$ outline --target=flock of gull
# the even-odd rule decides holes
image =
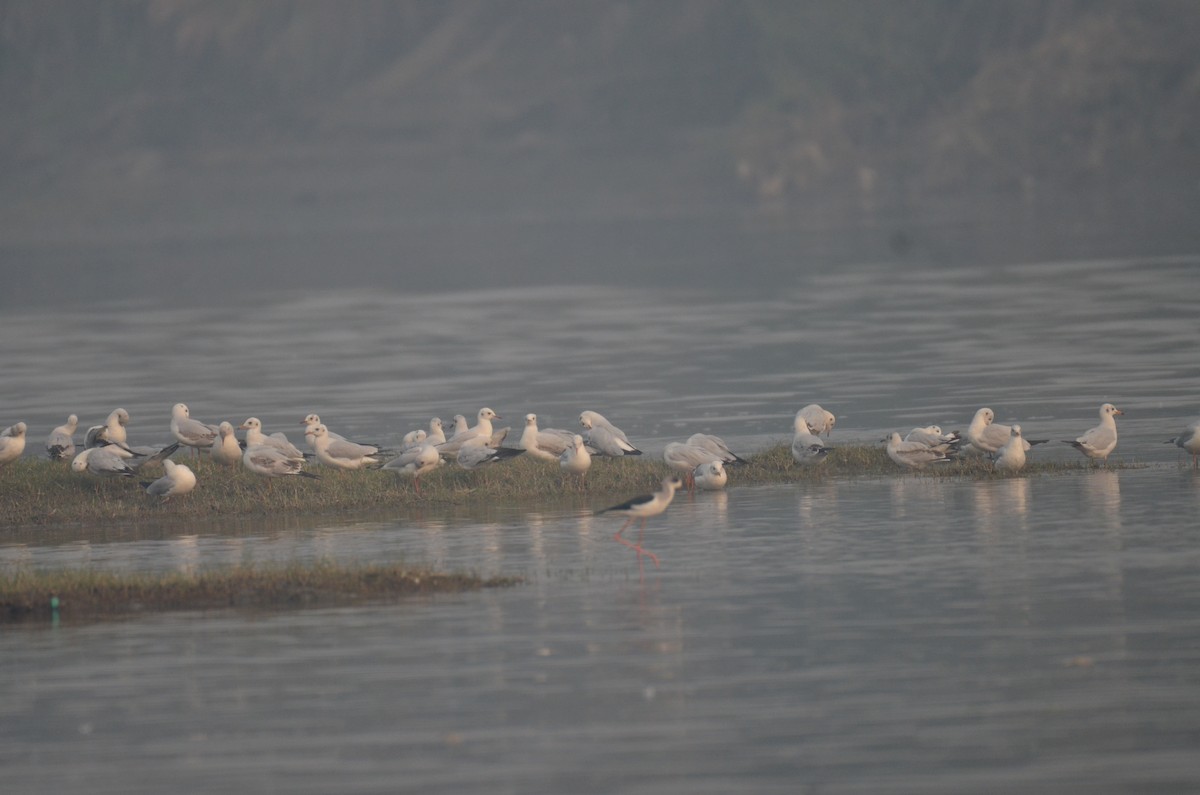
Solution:
[[[493,420],[503,419],[490,408],[479,409],[474,426],[458,414],[448,437],[440,417],[431,419],[427,428],[408,432],[397,450],[349,440],[329,430],[314,413],[301,421],[310,453],[302,452],[281,433],[266,434],[259,419],[250,417],[235,428],[229,421],[211,424],[192,419],[187,405],[179,403],[172,407],[170,431],[175,441],[162,447],[131,446],[128,441],[129,412],[119,407],[101,424],[86,430],[83,449],[77,452],[74,439],[79,419],[73,414],[46,438],[45,449],[51,461],[69,461],[73,472],[133,478],[146,463],[163,462],[164,476],[142,484],[148,494],[165,500],[191,492],[198,482],[191,468],[170,458],[181,446],[206,452],[214,464],[238,467],[265,478],[320,477],[304,469],[308,457],[334,469],[383,469],[412,480],[418,495],[422,475],[451,461],[469,471],[521,455],[558,463],[563,473],[583,482],[595,456],[621,457],[642,455],[623,431],[594,410],[579,415],[580,432],[538,428],[536,414],[526,414],[524,429],[515,447],[503,446],[510,428],[495,429]],[[993,409],[979,408],[965,432],[945,433],[936,425],[912,429],[905,437],[895,431],[886,441],[887,456],[901,467],[917,469],[969,455],[988,456],[997,470],[1021,470],[1031,447],[1049,441],[1026,439],[1020,425],[996,424]],[[666,444],[662,458],[678,474],[665,478],[658,493],[640,496],[600,512],[627,516],[615,539],[658,565],[658,559],[640,545],[626,540],[621,534],[638,518],[644,531],[646,519],[665,511],[679,488],[721,489],[728,482],[726,467],[744,462],[719,437],[697,433],[685,441]],[[837,417],[815,403],[798,410],[793,423],[792,457],[799,466],[819,465],[831,450],[827,443]],[[1116,416],[1124,413],[1109,402],[1099,408],[1099,424],[1068,443],[1092,460],[1104,462],[1117,445]],[[0,468],[21,456],[25,450],[27,425],[20,421],[0,432]],[[1195,468],[1200,451],[1200,420],[1169,441],[1189,454]]]

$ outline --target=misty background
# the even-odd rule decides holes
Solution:
[[[802,283],[808,274],[850,263],[959,265],[1194,253],[1200,245],[1195,218],[1200,195],[1200,4],[1187,0],[1144,3],[1113,0],[898,0],[843,3],[677,1],[573,2],[526,0],[315,3],[173,0],[82,3],[24,0],[0,5],[0,307],[157,297],[194,302],[255,300],[267,291],[361,288],[419,292],[543,284],[692,284],[738,288]]]

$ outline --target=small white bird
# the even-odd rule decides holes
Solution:
[[[0,468],[18,459],[22,454],[26,445],[26,436],[27,426],[25,422],[18,422],[0,432]]]
[[[442,419],[435,417],[430,420],[428,433],[426,438],[429,443],[433,445],[441,444],[446,441]]]
[[[586,447],[582,436],[574,433],[571,446],[563,451],[558,459],[560,468],[564,473],[579,475],[581,486],[592,463],[592,457]]]
[[[211,448],[220,434],[218,426],[201,422],[190,418],[190,411],[187,405],[182,403],[177,403],[172,408],[172,418],[170,422],[170,428],[173,435],[181,444],[197,450]]]
[[[1112,403],[1103,403],[1099,410],[1100,424],[1090,429],[1073,441],[1067,440],[1060,440],[1066,443],[1070,444],[1090,459],[1104,462],[1117,445],[1117,431],[1115,416],[1124,414],[1123,410],[1117,409]]]
[[[1011,438],[998,452],[994,465],[995,470],[1018,471],[1023,468],[1026,462],[1026,453],[1020,425],[1014,424],[1011,429]]]
[[[218,427],[218,440],[211,446],[210,457],[213,462],[225,466],[236,467],[241,463],[242,455],[242,450],[232,424],[223,420]]]
[[[802,417],[815,434],[821,434],[830,435],[836,422],[836,417],[830,412],[824,409],[819,404],[809,404],[798,411],[796,415],[797,420]]]
[[[726,465],[745,463],[744,459],[737,456],[721,438],[712,434],[695,433],[687,439],[687,444],[693,446],[702,448],[710,452]]]
[[[124,459],[110,451],[108,447],[95,447],[86,449],[77,454],[71,465],[72,471],[79,473],[88,472],[95,475],[105,477],[133,477],[137,471]]]
[[[587,431],[583,435],[586,443],[600,455],[611,456],[642,455],[641,451],[632,445],[623,431],[597,412],[586,410],[581,413],[579,420],[581,426]]]
[[[427,472],[435,469],[443,463],[435,445],[427,441],[416,448],[406,451],[384,464],[383,469],[393,472],[402,477],[412,477],[416,494],[420,495],[420,477]]]
[[[378,447],[330,438],[327,427],[318,424],[313,430],[313,446],[318,460],[324,465],[343,469],[354,470],[383,464],[385,455]]]
[[[165,472],[163,476],[152,482],[145,482],[141,484],[150,496],[161,496],[164,503],[170,498],[189,493],[196,487],[197,480],[195,475],[190,468],[183,464],[179,464],[169,459],[163,461]]]
[[[960,442],[961,438],[957,432],[943,433],[941,426],[931,425],[918,428],[914,428],[904,437],[904,441],[917,441],[932,447],[945,443],[954,444]]]
[[[543,460],[559,460],[562,455],[574,445],[573,439],[576,434],[560,429],[539,429],[536,414],[530,413],[525,416],[525,427],[517,446],[525,450],[528,454]]]
[[[51,460],[58,461],[70,460],[74,457],[76,449],[73,437],[78,425],[78,416],[72,413],[67,419],[66,423],[55,428],[48,436],[45,444],[47,452]]]
[[[468,423],[466,418],[463,414],[458,414],[453,417],[454,425],[451,438],[468,430]]]
[[[661,489],[653,494],[638,496],[620,504],[598,511],[597,515],[608,513],[616,513],[628,517],[626,521],[614,535],[614,540],[634,550],[637,554],[638,562],[640,568],[643,555],[649,557],[658,568],[659,558],[642,547],[642,538],[647,518],[663,513],[671,503],[677,489],[684,485],[678,477],[670,476],[663,480]],[[636,519],[642,519],[638,542],[635,544],[623,538],[622,533]]]
[[[809,466],[821,463],[832,449],[824,445],[803,416],[797,415],[794,421],[794,433],[791,448],[791,453],[794,461],[801,466]]]
[[[96,447],[102,442],[113,444],[127,444],[127,432],[126,427],[129,422],[130,416],[124,408],[117,408],[110,413],[103,425],[91,426],[85,434],[85,448]]]
[[[237,429],[245,431],[246,447],[263,445],[276,448],[290,458],[303,461],[304,455],[298,448],[287,439],[286,435],[281,432],[277,432],[268,436],[262,429],[262,422],[257,417],[248,417]]]
[[[1184,433],[1166,442],[1175,445],[1191,455],[1193,463],[1193,467],[1197,468],[1197,457],[1200,456],[1200,421],[1196,421],[1187,427]]]
[[[428,436],[427,432],[423,429],[416,429],[406,433],[402,439],[401,446],[402,451],[413,449],[420,446],[424,443]]]
[[[920,469],[931,463],[944,463],[952,460],[944,446],[931,447],[917,441],[903,441],[898,432],[893,432],[887,446],[887,453],[890,459],[899,465],[910,468]]]
[[[706,490],[716,490],[723,489],[727,483],[728,477],[724,463],[718,459],[697,466],[693,472],[693,479],[697,487]]]
[[[257,475],[270,478],[276,478],[288,476],[299,476],[315,479],[320,479],[317,475],[302,470],[302,460],[297,460],[289,457],[279,449],[265,445],[247,446],[243,454],[242,459],[244,468]]]

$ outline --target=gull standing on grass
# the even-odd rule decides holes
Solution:
[[[1014,424],[1011,429],[1011,438],[998,452],[994,465],[996,470],[1018,471],[1024,467],[1026,462],[1026,453],[1020,425]]]
[[[436,447],[427,440],[415,449],[408,450],[384,464],[383,469],[393,472],[402,477],[412,477],[416,494],[420,496],[420,477],[428,471],[435,469],[443,463]]]
[[[574,446],[573,438],[577,435],[563,429],[551,429],[539,430],[537,422],[537,414],[530,413],[525,416],[525,427],[517,446],[537,458],[544,460],[559,460],[563,454]]]
[[[211,448],[210,457],[213,462],[225,466],[236,467],[241,463],[242,455],[242,449],[236,436],[235,430],[231,423],[223,420],[218,427],[219,438]]]
[[[457,464],[466,470],[472,470],[485,465],[507,460],[524,453],[523,449],[501,447],[495,448],[489,446],[490,437],[478,436],[466,440],[461,444],[455,456]]]
[[[583,435],[586,443],[600,455],[611,456],[642,455],[641,451],[632,445],[623,431],[597,412],[586,410],[581,413],[579,420],[581,425],[587,432]]]
[[[1067,440],[1060,440],[1066,443],[1070,444],[1090,459],[1106,462],[1109,455],[1117,445],[1117,431],[1115,416],[1124,414],[1123,410],[1117,409],[1112,403],[1103,403],[1099,410],[1100,424],[1090,429],[1073,441]]]
[[[693,474],[695,469],[701,465],[720,458],[705,448],[683,443],[673,442],[666,445],[663,454],[663,459],[668,466],[682,474],[685,483],[690,491],[694,488]]]
[[[164,503],[170,498],[189,493],[194,489],[197,483],[196,477],[190,468],[183,464],[179,464],[169,459],[163,461],[165,472],[163,476],[152,482],[142,482],[141,484],[150,496],[161,496]],[[239,458],[241,452],[239,447]]]
[[[1167,441],[1166,443],[1173,444],[1190,454],[1192,458],[1193,468],[1197,468],[1197,457],[1200,456],[1200,419],[1187,427],[1184,433],[1175,438]]]
[[[799,418],[803,417],[815,435],[823,434],[828,437],[831,433],[836,422],[836,417],[830,412],[824,409],[819,405],[814,403],[804,407],[797,412],[796,417]]]
[[[904,437],[904,441],[916,441],[931,447],[946,443],[953,445],[962,441],[959,432],[944,433],[939,425],[931,425],[921,428],[914,428]]]
[[[825,446],[804,417],[798,414],[794,421],[794,433],[791,448],[791,454],[796,463],[802,466],[807,466],[818,464],[823,461],[832,448]]]
[[[78,418],[76,414],[71,414],[67,419],[66,423],[55,428],[48,436],[45,445],[49,458],[54,461],[61,461],[73,459],[76,449],[73,437],[78,425]]]
[[[724,463],[718,459],[698,466],[693,472],[693,481],[697,487],[706,490],[718,490],[724,488],[728,478]]]
[[[0,432],[0,468],[19,458],[23,453],[26,443],[26,436],[27,426],[25,422],[18,422]]]
[[[122,408],[117,408],[110,413],[103,425],[91,426],[85,434],[85,448],[97,447],[103,442],[122,445],[127,443],[127,432],[126,428],[130,419],[128,412]]]
[[[377,446],[363,445],[343,440],[334,439],[329,436],[328,429],[323,425],[318,425],[313,428],[313,445],[318,461],[324,465],[343,469],[354,470],[381,465],[386,455]]]
[[[585,484],[585,477],[592,464],[592,458],[584,443],[582,436],[574,433],[571,446],[563,451],[558,459],[560,468],[564,473],[579,475],[581,485]]]
[[[180,443],[196,450],[212,448],[219,434],[218,426],[205,423],[190,418],[190,411],[187,405],[182,403],[176,403],[172,409],[172,418],[170,422],[170,428],[173,435]]]
[[[616,513],[628,517],[626,521],[614,535],[614,540],[636,551],[640,570],[643,556],[649,557],[657,568],[660,564],[657,556],[643,548],[642,542],[647,518],[663,513],[672,501],[675,493],[683,484],[679,478],[670,475],[662,481],[662,488],[653,494],[637,496],[623,503],[598,511],[597,515],[608,513]],[[638,541],[635,545],[623,537],[622,533],[636,519],[641,519]]]
[[[916,441],[903,441],[898,432],[893,432],[887,446],[887,455],[891,460],[899,465],[910,468],[919,469],[924,467],[930,463],[944,463],[953,460],[948,454],[948,445],[944,444],[932,447]]]

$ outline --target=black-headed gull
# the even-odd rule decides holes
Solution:
[[[493,447],[498,447],[503,438],[502,433],[499,439],[495,438],[498,434],[494,431],[491,420],[496,419],[502,419],[495,411],[485,406],[478,411],[476,425],[472,426],[454,434],[451,438],[438,446],[440,454],[449,458],[453,458],[465,442],[477,438],[482,439],[485,445]]]
[[[1193,463],[1193,467],[1197,468],[1197,457],[1200,456],[1200,421],[1196,421],[1187,427],[1184,433],[1166,442],[1175,445],[1191,455]]]
[[[79,473],[88,472],[95,475],[107,477],[133,477],[136,473],[136,468],[130,465],[127,460],[115,454],[107,447],[95,447],[86,449],[77,454],[71,465],[72,471]]]
[[[68,461],[74,457],[76,449],[73,437],[78,425],[78,416],[72,413],[67,419],[66,423],[53,429],[47,438],[45,445],[49,459],[56,461]]]
[[[304,453],[288,440],[286,435],[281,432],[277,432],[270,435],[265,434],[261,421],[255,417],[248,417],[237,429],[245,431],[246,447],[262,445],[276,448],[289,457],[303,461]]]
[[[977,410],[965,434],[965,438],[974,450],[990,455],[995,455],[1009,440],[1011,432],[1011,427],[1007,425],[994,423],[995,414],[991,408],[984,407]],[[1030,440],[1022,437],[1022,442],[1025,452],[1029,451],[1033,445],[1045,443],[1046,439]]]
[[[804,407],[797,412],[796,418],[803,418],[811,429],[814,434],[830,436],[836,422],[836,417],[830,412],[824,409],[819,405],[814,403]]]
[[[494,447],[489,446],[490,435],[470,438],[462,442],[455,456],[456,463],[464,469],[471,470],[487,465],[497,463],[524,454],[524,450],[516,448]]]
[[[560,469],[565,473],[579,475],[581,484],[592,464],[592,459],[581,435],[573,434],[571,446],[564,450],[558,458]]]
[[[323,424],[313,427],[313,445],[318,461],[324,465],[344,469],[353,470],[382,465],[387,455],[377,447],[369,445],[363,445],[330,437],[327,429]]]
[[[543,460],[559,460],[560,456],[574,445],[573,439],[577,434],[561,429],[539,429],[537,414],[530,413],[525,415],[525,426],[517,446],[525,450],[528,454]]]
[[[319,480],[319,476],[302,470],[303,461],[289,457],[279,449],[265,445],[247,446],[243,453],[242,460],[245,469],[257,475],[269,478],[276,478],[288,476],[300,476]]]
[[[893,432],[888,442],[887,449],[887,454],[890,459],[899,465],[910,468],[920,469],[931,463],[943,463],[953,460],[948,454],[949,446],[945,444],[932,447],[916,441],[903,441],[898,432]]]
[[[211,448],[220,434],[218,426],[201,422],[191,418],[189,407],[183,403],[177,403],[172,408],[172,417],[170,423],[170,429],[174,437],[182,444],[197,450]]]
[[[1014,424],[1011,428],[1011,437],[1005,445],[1000,448],[993,467],[998,470],[1017,471],[1023,468],[1026,462],[1026,452],[1020,424]]]
[[[923,427],[914,428],[904,437],[904,441],[917,441],[932,447],[943,443],[956,444],[960,442],[962,436],[957,432],[944,433],[939,425],[931,425]]]
[[[438,451],[434,445],[426,441],[416,448],[406,451],[386,463],[382,468],[403,477],[412,477],[416,494],[420,496],[420,477],[427,472],[435,469],[443,463]]]
[[[659,562],[657,556],[642,547],[642,538],[647,518],[663,513],[671,503],[676,491],[684,485],[678,477],[670,476],[663,480],[661,489],[653,494],[638,496],[617,505],[597,511],[597,515],[608,513],[614,513],[626,516],[626,521],[614,535],[614,540],[632,549],[637,553],[639,566],[643,555],[649,557],[658,568]],[[622,533],[635,519],[642,519],[638,542],[635,544],[623,538]]]
[[[0,432],[0,468],[19,458],[25,450],[27,425],[23,422],[18,422]]]
[[[442,421],[439,417],[435,417],[430,420],[428,433],[426,439],[431,445],[436,445],[445,442],[446,438]]]
[[[1117,444],[1117,431],[1115,416],[1124,414],[1123,410],[1117,409],[1112,403],[1103,403],[1099,410],[1100,423],[1073,441],[1067,440],[1060,440],[1066,443],[1070,444],[1090,459],[1094,460],[1105,461]]]
[[[702,464],[715,460],[720,460],[719,456],[707,449],[685,443],[673,442],[664,446],[663,459],[668,466],[681,474],[689,489],[693,487],[692,475],[695,469]]]
[[[746,462],[731,450],[724,440],[717,436],[709,434],[697,433],[687,438],[687,444],[705,449],[719,458],[723,464],[729,465]]]
[[[580,413],[579,423],[587,432],[583,435],[586,443],[600,455],[610,456],[641,455],[641,451],[634,447],[622,430],[611,423],[603,416],[594,411],[586,410]]]
[[[165,472],[163,476],[152,482],[145,482],[141,484],[149,495],[162,497],[163,503],[172,497],[190,493],[196,486],[197,480],[195,475],[190,468],[183,464],[179,464],[169,459],[163,461]]]
[[[92,426],[86,431],[84,443],[85,448],[100,446],[102,442],[117,444],[127,444],[127,432],[126,428],[130,419],[129,413],[123,408],[117,408],[110,413],[102,425]]]
[[[791,447],[791,453],[794,461],[801,466],[809,466],[821,463],[832,449],[824,445],[803,416],[797,415],[794,421],[794,432]]]
[[[241,463],[242,455],[242,448],[236,436],[235,430],[231,423],[223,420],[218,426],[218,438],[211,447],[210,457],[213,462],[225,466],[236,467]]]
[[[716,490],[723,489],[727,483],[728,477],[724,463],[718,459],[697,466],[692,474],[696,487],[705,490]]]

